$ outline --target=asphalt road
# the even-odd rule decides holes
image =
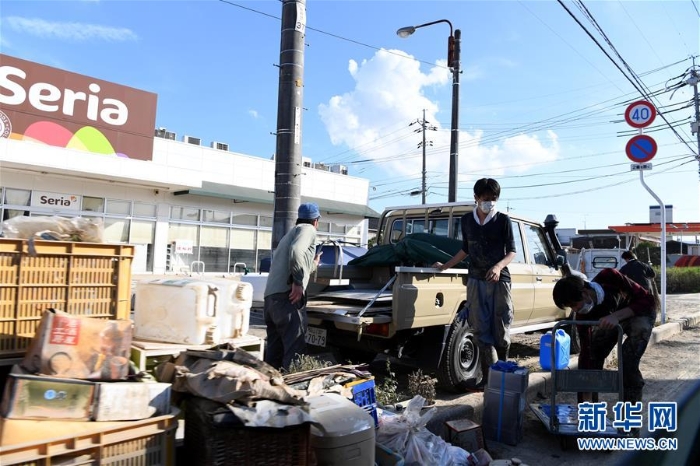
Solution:
[[[644,393],[644,412],[649,401],[678,401],[700,377],[700,328],[697,324],[700,319],[700,294],[667,295],[666,323],[662,332],[657,332],[655,344],[649,346],[641,363],[641,369],[647,383]],[[620,452],[605,452],[579,451],[575,448],[563,449],[559,438],[550,432],[528,407],[524,412],[523,439],[515,446],[487,440],[487,448],[494,459],[509,459],[515,457],[530,465],[545,466],[563,465],[583,466],[624,464],[625,456]],[[446,437],[445,421],[465,418],[480,423],[482,419],[483,393],[456,395],[438,390],[435,406],[438,411],[427,427],[434,433]],[[525,365],[533,371],[538,370],[539,341],[540,334],[514,335],[511,356],[521,365]],[[528,404],[549,400],[548,383],[532,384],[535,379],[531,374]],[[261,313],[254,312],[251,318],[251,332],[264,337],[264,324]],[[562,394],[557,399],[558,403],[575,403],[575,394]],[[682,321],[689,317],[693,317],[691,326],[680,332],[681,326],[672,323]],[[375,363],[372,370],[377,369],[380,380],[383,365]],[[398,369],[400,385],[409,368],[402,371]],[[613,404],[618,398],[605,395],[603,399]],[[542,378],[549,374],[542,372]]]

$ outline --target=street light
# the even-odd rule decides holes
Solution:
[[[414,26],[403,27],[397,30],[397,35],[403,39],[413,34],[417,29],[439,23],[447,23],[450,28],[450,35],[448,39],[448,65],[452,72],[453,77],[452,92],[452,107],[449,176],[448,202],[456,202],[457,190],[458,153],[459,131],[458,127],[459,113],[459,90],[460,56],[461,32],[458,28],[453,31],[452,23],[449,20],[443,19]]]

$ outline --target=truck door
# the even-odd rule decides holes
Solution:
[[[562,276],[561,271],[554,267],[554,259],[547,245],[545,233],[539,225],[524,224],[525,238],[527,243],[528,259],[533,268],[534,288],[534,306],[528,324],[535,324],[541,322],[549,322],[556,318],[565,318],[565,311],[558,309],[554,303],[552,293],[554,285]]]
[[[525,250],[521,228],[522,223],[512,218],[513,233],[516,249],[516,256],[508,266],[511,276],[512,285],[511,289],[514,311],[514,319],[513,326],[522,326],[529,320],[535,297],[533,272],[532,267],[526,260]]]

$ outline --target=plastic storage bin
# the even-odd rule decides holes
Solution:
[[[190,345],[217,344],[225,339],[243,336],[248,333],[253,290],[249,283],[244,283],[237,279],[186,279],[161,279],[141,281],[136,286],[134,318],[134,336],[139,339]]]
[[[86,317],[110,319],[130,319],[131,268],[135,247],[131,245],[50,241],[33,241],[33,251],[28,240],[12,239],[0,239],[0,359],[21,357],[29,345],[45,310],[51,308]]]
[[[45,466],[60,464],[95,464],[108,465],[175,466],[175,435],[179,411],[175,408],[170,414],[137,421],[121,422],[88,422],[35,421],[0,419],[0,465]]]
[[[570,336],[562,329],[557,329],[554,346],[556,370],[561,370],[567,368],[569,364],[570,350]],[[543,370],[551,370],[552,353],[552,333],[549,332],[541,336],[540,343],[540,364]]]
[[[356,405],[361,407],[370,414],[374,421],[376,426],[378,425],[378,421],[376,397],[375,383],[374,379],[362,379],[362,380],[351,382],[345,385],[345,387],[350,387],[352,391],[353,396],[352,400]]]

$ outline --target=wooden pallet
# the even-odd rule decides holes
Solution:
[[[137,340],[133,340],[131,348],[131,359],[140,371],[147,371],[151,369],[154,364],[161,362],[171,356],[176,357],[180,353],[187,350],[201,350],[211,348],[213,345],[193,345],[166,343]],[[264,353],[265,341],[261,338],[251,335],[246,335],[241,337],[223,340],[219,343],[229,343],[238,348],[244,349],[260,359],[263,359]]]

